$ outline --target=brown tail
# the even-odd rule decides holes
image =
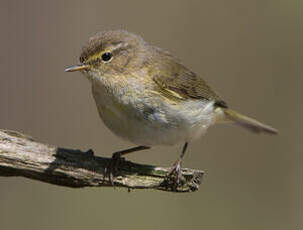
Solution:
[[[238,125],[248,129],[253,132],[260,134],[258,133],[274,134],[278,134],[278,130],[275,129],[256,120],[243,115],[230,109],[226,108],[222,108],[224,115],[224,120],[228,120],[233,122]]]

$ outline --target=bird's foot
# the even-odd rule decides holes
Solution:
[[[176,190],[177,188],[181,183],[182,176],[181,163],[181,159],[179,159],[173,166],[169,172],[166,177],[166,181],[170,184],[171,184],[173,189]]]
[[[105,168],[105,173],[104,173],[107,178],[107,175],[112,186],[114,186],[114,180],[115,176],[117,176],[119,170],[118,169],[121,162],[122,160],[123,162],[124,158],[122,158],[120,153],[118,152],[117,152],[113,154],[111,159],[110,160],[108,164]]]

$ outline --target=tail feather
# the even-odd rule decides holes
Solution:
[[[224,116],[224,120],[227,121],[225,120],[231,121],[238,125],[248,129],[253,132],[256,133],[263,133],[270,134],[275,135],[273,134],[278,134],[278,130],[275,129],[256,120],[252,118],[248,117],[230,109],[226,108],[221,108],[223,112]]]

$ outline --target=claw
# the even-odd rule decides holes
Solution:
[[[173,184],[175,189],[180,185],[181,177],[182,179],[181,166],[181,160],[179,159],[173,166],[169,173],[167,175],[167,179],[171,181],[172,181]]]
[[[112,157],[108,164],[105,168],[104,173],[104,177],[107,177],[107,175],[112,186],[114,186],[114,177],[117,175],[119,165],[122,159],[123,160],[125,159],[120,156],[137,151],[148,149],[151,147],[143,146],[139,146],[128,149],[127,149],[113,153]]]
[[[114,185],[114,178],[117,174],[118,170],[118,167],[122,159],[120,154],[113,153],[112,157],[108,164],[105,168],[105,176],[108,176],[110,182],[113,187]]]

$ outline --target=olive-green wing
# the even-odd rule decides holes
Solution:
[[[159,90],[167,96],[171,98],[175,98],[176,100],[197,99],[201,99],[214,101],[217,106],[223,107],[227,107],[227,105],[209,86],[203,79],[191,71],[187,69],[184,65],[178,62],[171,56],[166,56],[165,61],[156,64],[156,71],[151,71],[150,74],[153,80],[156,84],[158,88],[157,87],[158,92]]]

